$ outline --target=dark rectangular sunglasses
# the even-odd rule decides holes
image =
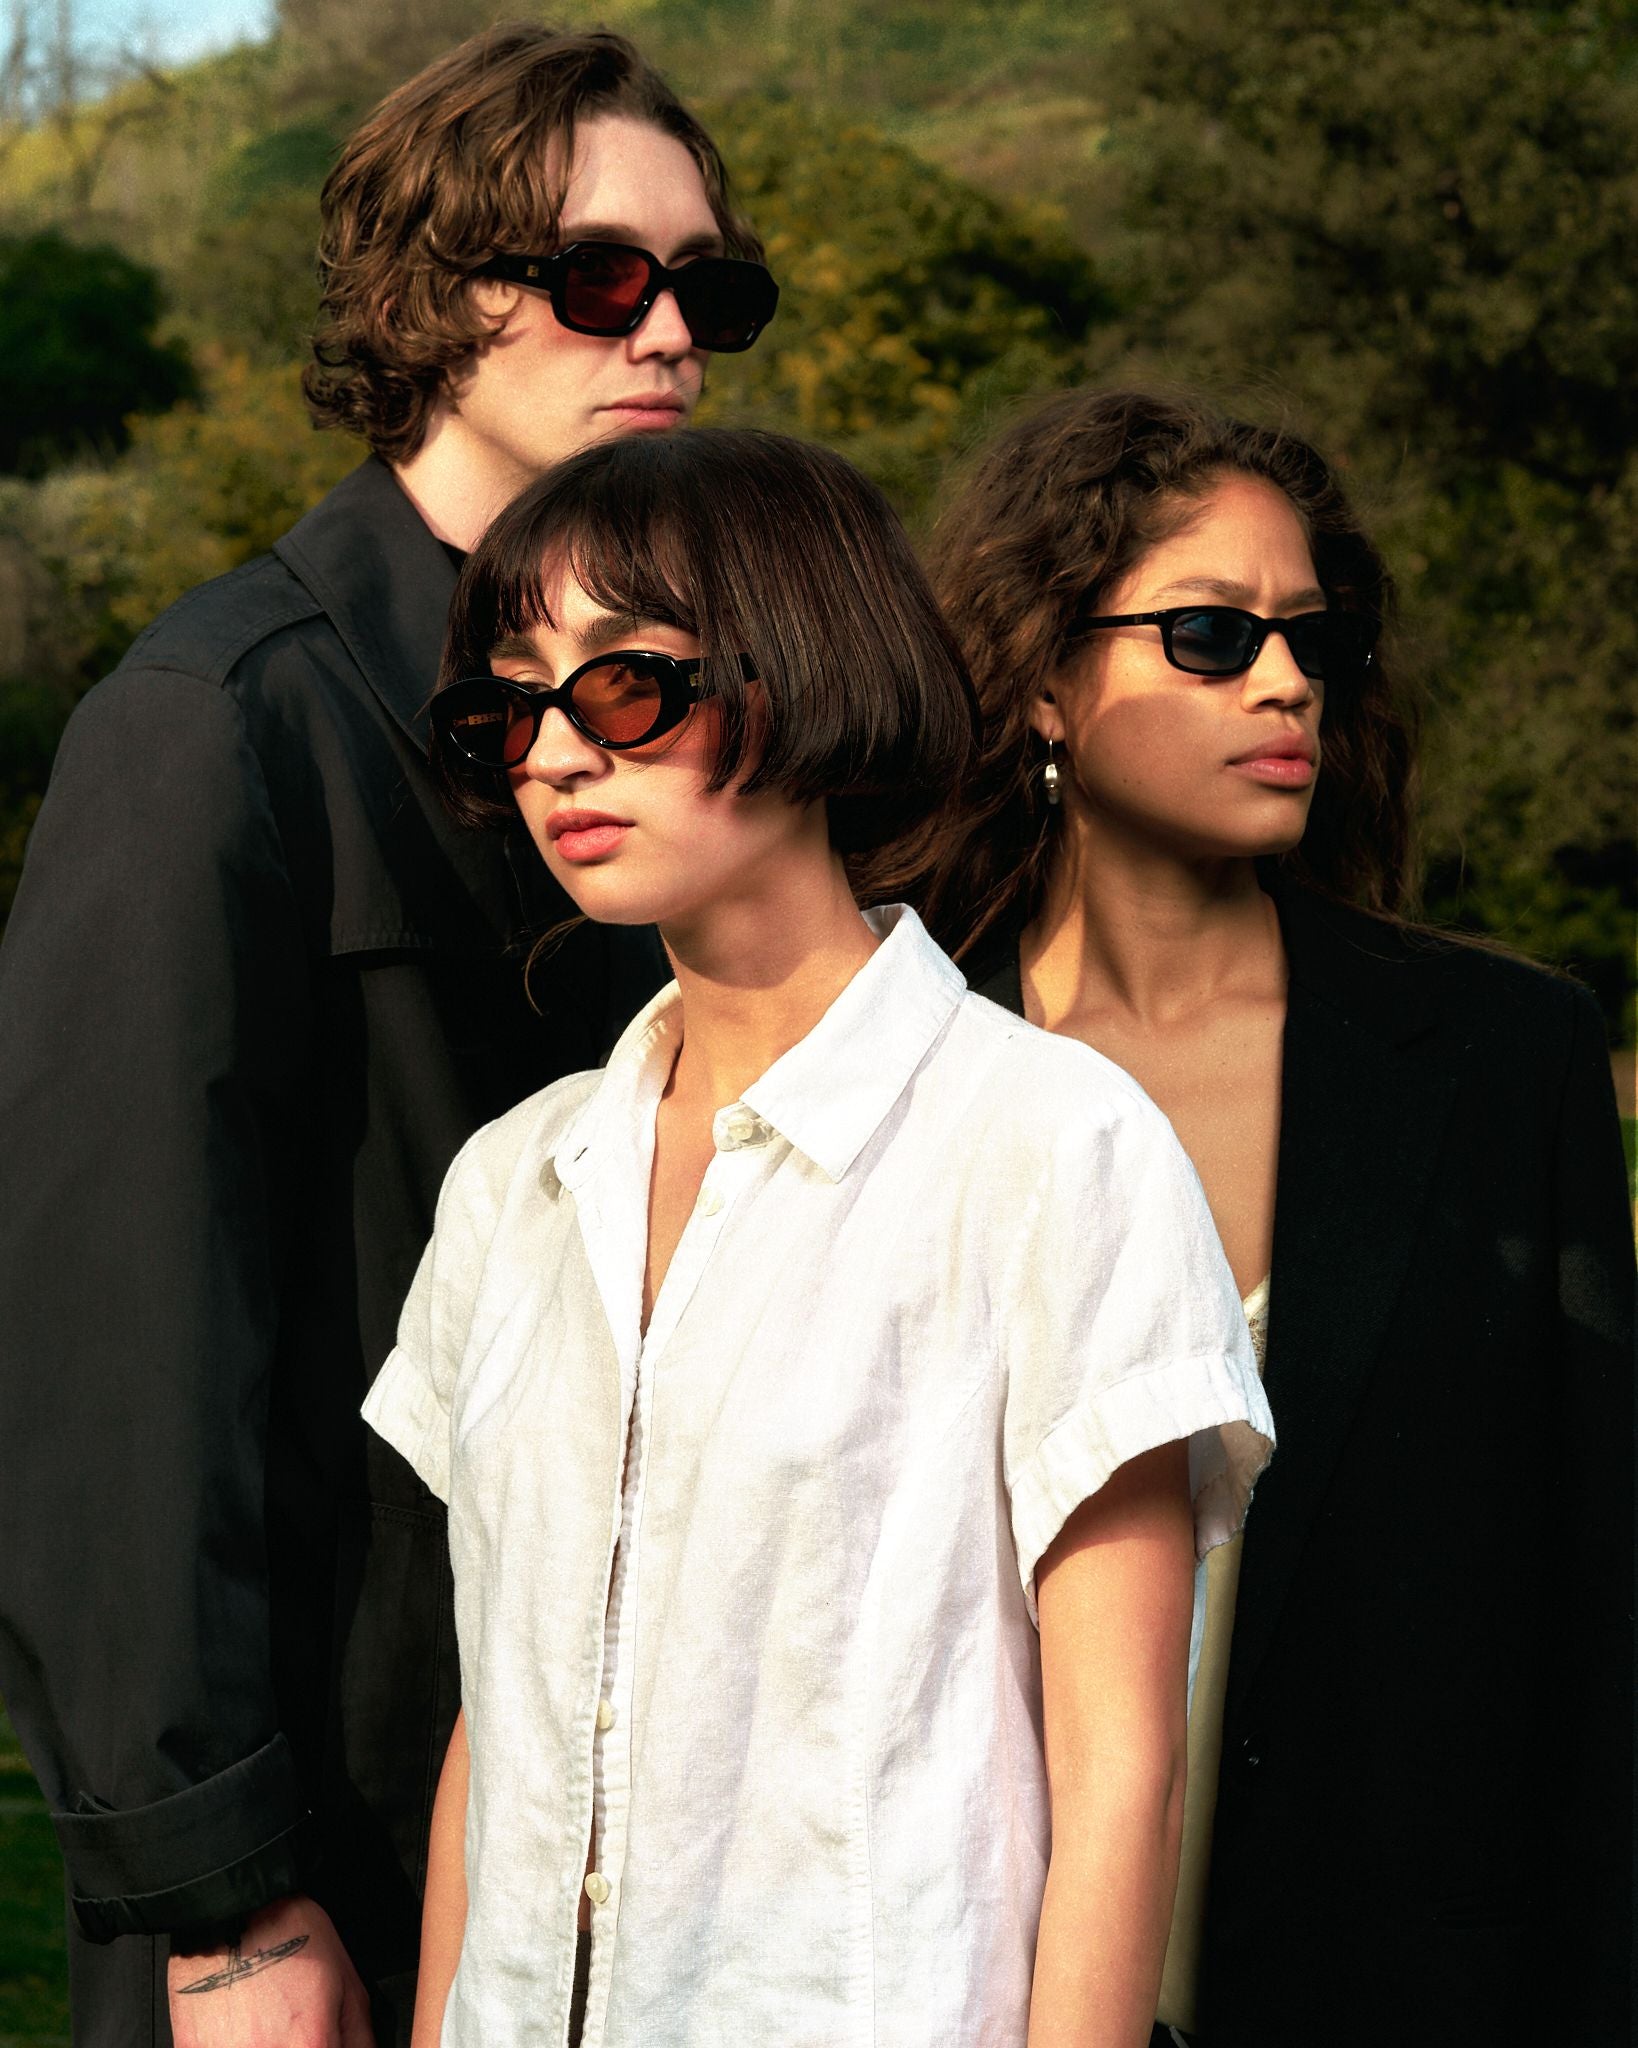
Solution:
[[[1225,679],[1245,673],[1255,663],[1270,633],[1283,634],[1297,668],[1307,677],[1340,686],[1360,682],[1370,665],[1378,632],[1376,622],[1356,613],[1333,610],[1306,613],[1287,618],[1267,618],[1229,606],[1188,606],[1135,614],[1090,616],[1077,619],[1071,631],[1153,624],[1160,628],[1165,659],[1183,673]]]
[[[716,352],[738,352],[748,349],[774,314],[780,292],[769,271],[760,263],[727,257],[700,257],[670,269],[643,248],[611,242],[581,241],[549,256],[497,254],[471,273],[548,291],[556,320],[573,331],[612,339],[635,331],[663,291],[672,291],[695,347]]]

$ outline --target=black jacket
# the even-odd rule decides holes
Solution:
[[[1483,951],[1413,935],[1289,890],[1277,896],[1290,964],[1266,1378],[1279,1444],[1248,1516],[1234,1630],[1198,2013],[1205,2048],[1579,2048],[1628,2042],[1632,1922],[1633,1246],[1609,1067],[1597,1007],[1577,985]],[[1016,946],[976,978],[985,993],[1020,1009]]]
[[[424,759],[421,709],[433,683],[455,567],[383,466],[369,461],[261,559],[191,593],[156,623],[72,717],[35,830],[0,968],[0,1684],[54,1814],[80,1928],[112,1949],[73,1943],[77,2042],[146,2041],[163,2002],[163,1943],[144,1939],[307,1889],[328,1907],[378,2002],[382,2040],[407,2027],[430,1800],[458,1694],[442,1511],[408,1468],[360,1424],[357,1406],[387,1352],[449,1158],[475,1126],[562,1072],[590,1064],[661,975],[653,943],[583,930],[534,979],[544,1018],[525,1002],[519,934],[562,913],[526,838],[460,833],[442,816]]]

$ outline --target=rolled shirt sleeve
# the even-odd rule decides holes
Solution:
[[[1166,1120],[1132,1083],[1097,1108],[1068,1105],[1033,1186],[1021,1196],[1022,1219],[1006,1306],[1007,1389],[1004,1422],[1004,1469],[1021,1583],[1033,1617],[1035,1569],[1071,1514],[1132,1457],[1187,1438],[1198,1555],[1236,1533],[1275,1433],[1241,1306],[1197,1176]]]

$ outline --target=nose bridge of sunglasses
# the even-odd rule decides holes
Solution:
[[[1257,650],[1246,671],[1247,678],[1263,690],[1274,688],[1309,690],[1318,673],[1313,636],[1300,620],[1276,618],[1260,621],[1256,630]]]
[[[510,765],[516,766],[535,762],[547,773],[565,767],[579,769],[607,758],[605,746],[595,729],[565,702],[540,705],[526,744]]]
[[[503,722],[501,741],[505,766],[516,767],[525,762],[536,750],[544,735],[559,737],[547,723],[555,710],[563,717],[564,728],[573,731],[574,721],[566,715],[568,708],[568,694],[560,688],[512,683],[504,690],[504,702],[490,716]]]
[[[632,332],[645,329],[658,313],[663,321],[669,314],[687,338],[689,344],[697,346],[694,329],[698,322],[686,307],[678,278],[673,275],[666,275],[646,286],[632,314]]]

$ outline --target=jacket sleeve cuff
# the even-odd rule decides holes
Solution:
[[[282,1734],[261,1749],[198,1785],[141,1808],[52,1814],[76,1917],[87,1938],[100,1943],[129,1933],[164,1933],[242,1915],[301,1888],[301,1839],[306,1813],[291,1754]]]

